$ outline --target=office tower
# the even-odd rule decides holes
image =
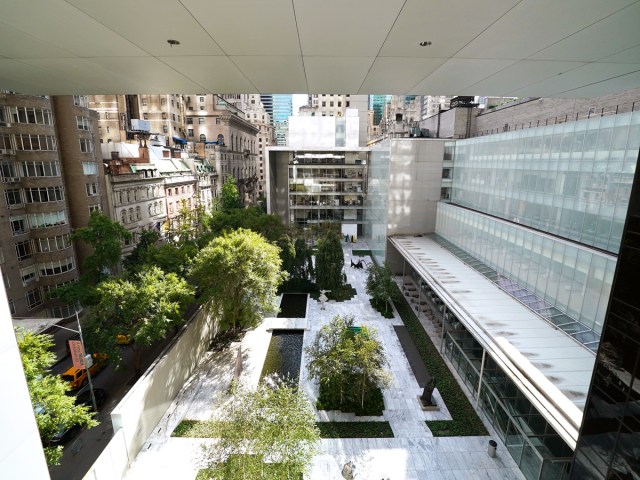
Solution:
[[[426,95],[422,97],[422,105],[421,120],[423,120],[434,115],[443,110],[449,109],[449,103],[452,97],[448,96],[436,96]]]
[[[288,122],[289,118],[292,114],[292,95],[275,94],[270,97],[272,97],[273,110],[271,114],[274,127],[275,144],[279,146],[287,146],[288,130]]]
[[[285,147],[271,147],[268,152],[267,195],[269,199],[268,213],[280,214],[287,225],[296,225],[304,229],[327,222],[340,224],[342,234],[360,236],[364,219],[364,201],[367,191],[367,163],[370,149],[360,146],[360,121],[357,109],[349,109],[344,117],[333,116],[319,117],[304,116],[290,117],[289,145]]]
[[[46,298],[47,292],[66,283],[77,280],[79,266],[90,252],[82,247],[77,251],[70,239],[71,228],[85,226],[91,210],[102,210],[102,166],[95,152],[95,119],[87,107],[87,98],[82,96],[53,97],[33,96],[4,93],[0,97],[0,144],[3,203],[2,207],[4,222],[0,239],[2,268],[10,313],[16,317],[66,317],[74,314],[75,306]]]
[[[385,106],[388,100],[389,95],[370,95],[370,107],[373,111],[373,122],[374,126],[379,125],[384,115]]]

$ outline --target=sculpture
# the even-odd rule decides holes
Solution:
[[[429,375],[428,379],[424,387],[422,395],[420,397],[421,402],[426,406],[435,405],[432,398],[433,390],[435,389],[436,381],[433,376]]]
[[[330,293],[332,291],[330,290],[326,290],[322,289],[324,290],[320,290],[320,294],[319,299],[321,306],[321,310],[325,310],[325,304],[328,300],[328,298],[326,295],[326,293]]]

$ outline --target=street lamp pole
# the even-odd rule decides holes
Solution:
[[[75,314],[78,326],[78,330],[76,330],[66,327],[60,325],[54,324],[52,326],[73,332],[79,334],[80,340],[85,358],[85,364],[92,403],[95,412],[98,413],[98,409],[93,388],[89,365],[88,364],[86,351],[84,342],[82,332],[78,311],[76,310]],[[90,355],[89,357],[92,361]]]

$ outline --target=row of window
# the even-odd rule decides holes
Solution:
[[[178,195],[188,193],[186,194],[192,193],[193,189],[193,185],[188,185],[180,187],[175,187],[175,191],[170,188],[167,189],[167,196],[171,196],[173,194]]]
[[[57,144],[55,136],[51,135],[21,134],[0,134],[0,150],[38,151],[57,151]],[[91,153],[94,149],[93,140],[81,138],[79,141],[80,152],[85,153]],[[79,118],[86,118],[84,117],[76,117]],[[79,123],[78,128],[81,128]]]
[[[91,131],[91,123],[89,118],[84,116],[76,116],[77,128],[80,130]]]
[[[56,177],[60,176],[60,167],[58,162],[45,162],[41,161],[35,162],[22,162],[19,164],[9,161],[0,161],[0,176],[4,179],[15,179],[15,182],[19,180],[18,175],[19,177],[17,165],[19,165],[20,171],[20,176],[25,177]]]
[[[57,275],[70,271],[74,269],[74,261],[73,257],[66,257],[68,258],[58,260],[40,263],[36,264],[20,269],[20,273],[22,285],[25,286],[34,281],[39,277],[43,277]]]
[[[120,190],[116,192],[116,200],[118,205],[126,204],[140,200],[146,198],[146,199],[160,197],[160,186],[147,186],[145,187],[140,187]]]
[[[20,235],[28,232],[30,228],[43,228],[67,224],[66,214],[65,211],[55,211],[57,212],[34,213],[26,215],[16,215],[10,217],[10,222],[13,235]]]
[[[10,118],[13,123],[32,124],[48,125],[49,126],[53,125],[53,120],[51,110],[42,108],[24,107],[17,107],[9,107]]]
[[[65,249],[71,247],[71,242],[69,234],[64,234],[51,237],[39,238],[16,242],[14,245],[17,259],[21,261],[32,257],[36,253],[45,253]]]

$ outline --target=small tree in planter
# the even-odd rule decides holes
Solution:
[[[371,296],[371,300],[372,306],[382,313],[386,318],[390,318],[390,314],[391,302],[398,299],[398,290],[393,278],[390,268],[386,262],[384,266],[378,266],[372,263],[367,268],[367,273],[366,290],[367,294]],[[382,310],[384,307],[384,313]]]
[[[231,401],[226,404],[221,415],[221,421],[212,421],[211,435],[217,441],[203,447],[204,461],[207,469],[201,472],[198,478],[217,479],[245,479],[249,480],[264,479],[286,479],[299,480],[308,469],[317,450],[319,439],[319,432],[315,422],[314,412],[308,399],[301,390],[281,381],[271,376],[266,382],[261,382],[254,392],[240,388],[235,392]]]
[[[309,360],[307,366],[310,377],[320,382],[319,408],[334,409],[345,411],[353,411],[357,414],[381,415],[384,405],[380,390],[388,386],[391,377],[386,369],[387,361],[383,346],[375,336],[375,330],[364,327],[354,327],[354,316],[343,316],[338,315],[328,324],[321,328],[311,345],[304,350]]]

